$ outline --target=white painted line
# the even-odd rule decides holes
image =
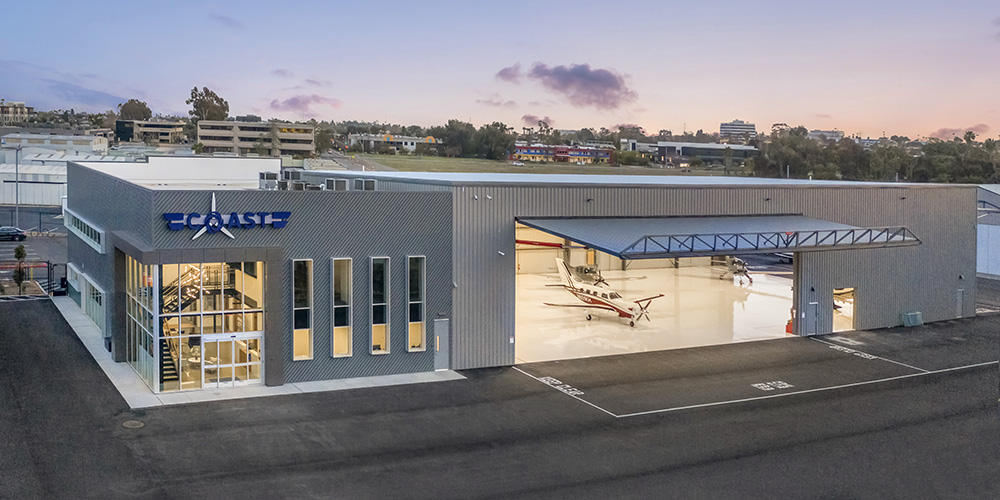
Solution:
[[[930,371],[925,369],[920,368],[900,362],[889,359],[884,357],[875,355],[852,348],[847,348],[852,351],[861,353],[879,359],[902,366],[912,369],[927,373]],[[826,341],[811,337],[809,339],[831,346],[844,347]]]
[[[825,391],[874,384],[896,380],[923,376],[985,366],[1000,364],[1000,361],[988,362],[946,369],[916,373],[881,379],[806,390],[726,401],[700,404],[664,409],[653,410],[619,415],[614,415],[618,418],[622,418],[692,409],[726,405],[731,404],[776,398],[809,393]]]
[[[566,392],[554,388],[554,389],[567,395],[603,412],[616,418],[619,418],[619,416],[603,408],[583,399],[578,396],[574,394],[570,394]],[[532,378],[549,387],[553,387],[552,385],[547,383],[536,377],[522,370],[515,366],[511,367],[517,371]]]

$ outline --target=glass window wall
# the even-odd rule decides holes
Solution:
[[[351,314],[352,286],[352,259],[332,259],[333,330],[331,352],[334,357],[344,357],[352,355],[352,318]]]
[[[293,265],[293,360],[307,360],[313,358],[312,320],[312,260],[294,260]]]
[[[425,258],[421,256],[408,258],[408,350],[413,351],[425,351],[425,322],[424,318],[425,300]]]
[[[389,267],[390,259],[386,257],[371,258],[371,288],[372,292],[371,301],[371,354],[384,354],[389,353]]]

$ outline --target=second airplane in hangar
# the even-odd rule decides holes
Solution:
[[[569,267],[564,260],[556,258],[556,266],[563,284],[550,286],[561,286],[579,299],[584,304],[557,304],[545,303],[545,305],[557,307],[574,307],[587,309],[586,320],[592,320],[589,309],[601,309],[616,313],[619,317],[629,319],[629,325],[634,327],[636,321],[644,316],[650,321],[647,310],[652,300],[663,297],[663,294],[630,301],[611,289],[595,284],[590,284],[575,278]]]

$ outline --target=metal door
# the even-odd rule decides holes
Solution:
[[[819,302],[809,302],[807,306],[806,310],[803,314],[804,319],[803,324],[805,328],[804,335],[815,335],[818,331],[818,314]]]
[[[956,294],[956,318],[960,318],[963,317],[964,311],[963,313],[964,307],[964,289],[957,289]]]
[[[435,319],[433,323],[433,329],[435,345],[434,366],[435,370],[446,370],[450,368],[449,352],[450,340],[449,330],[450,326],[450,319]]]

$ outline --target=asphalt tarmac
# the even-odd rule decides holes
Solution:
[[[997,411],[999,314],[914,328],[852,333],[818,339],[791,339],[466,371],[462,381],[204,403],[137,411],[129,409],[48,300],[0,304],[0,498],[719,498],[993,498],[1000,489],[1000,428]],[[122,426],[126,421],[143,422],[138,430]]]

